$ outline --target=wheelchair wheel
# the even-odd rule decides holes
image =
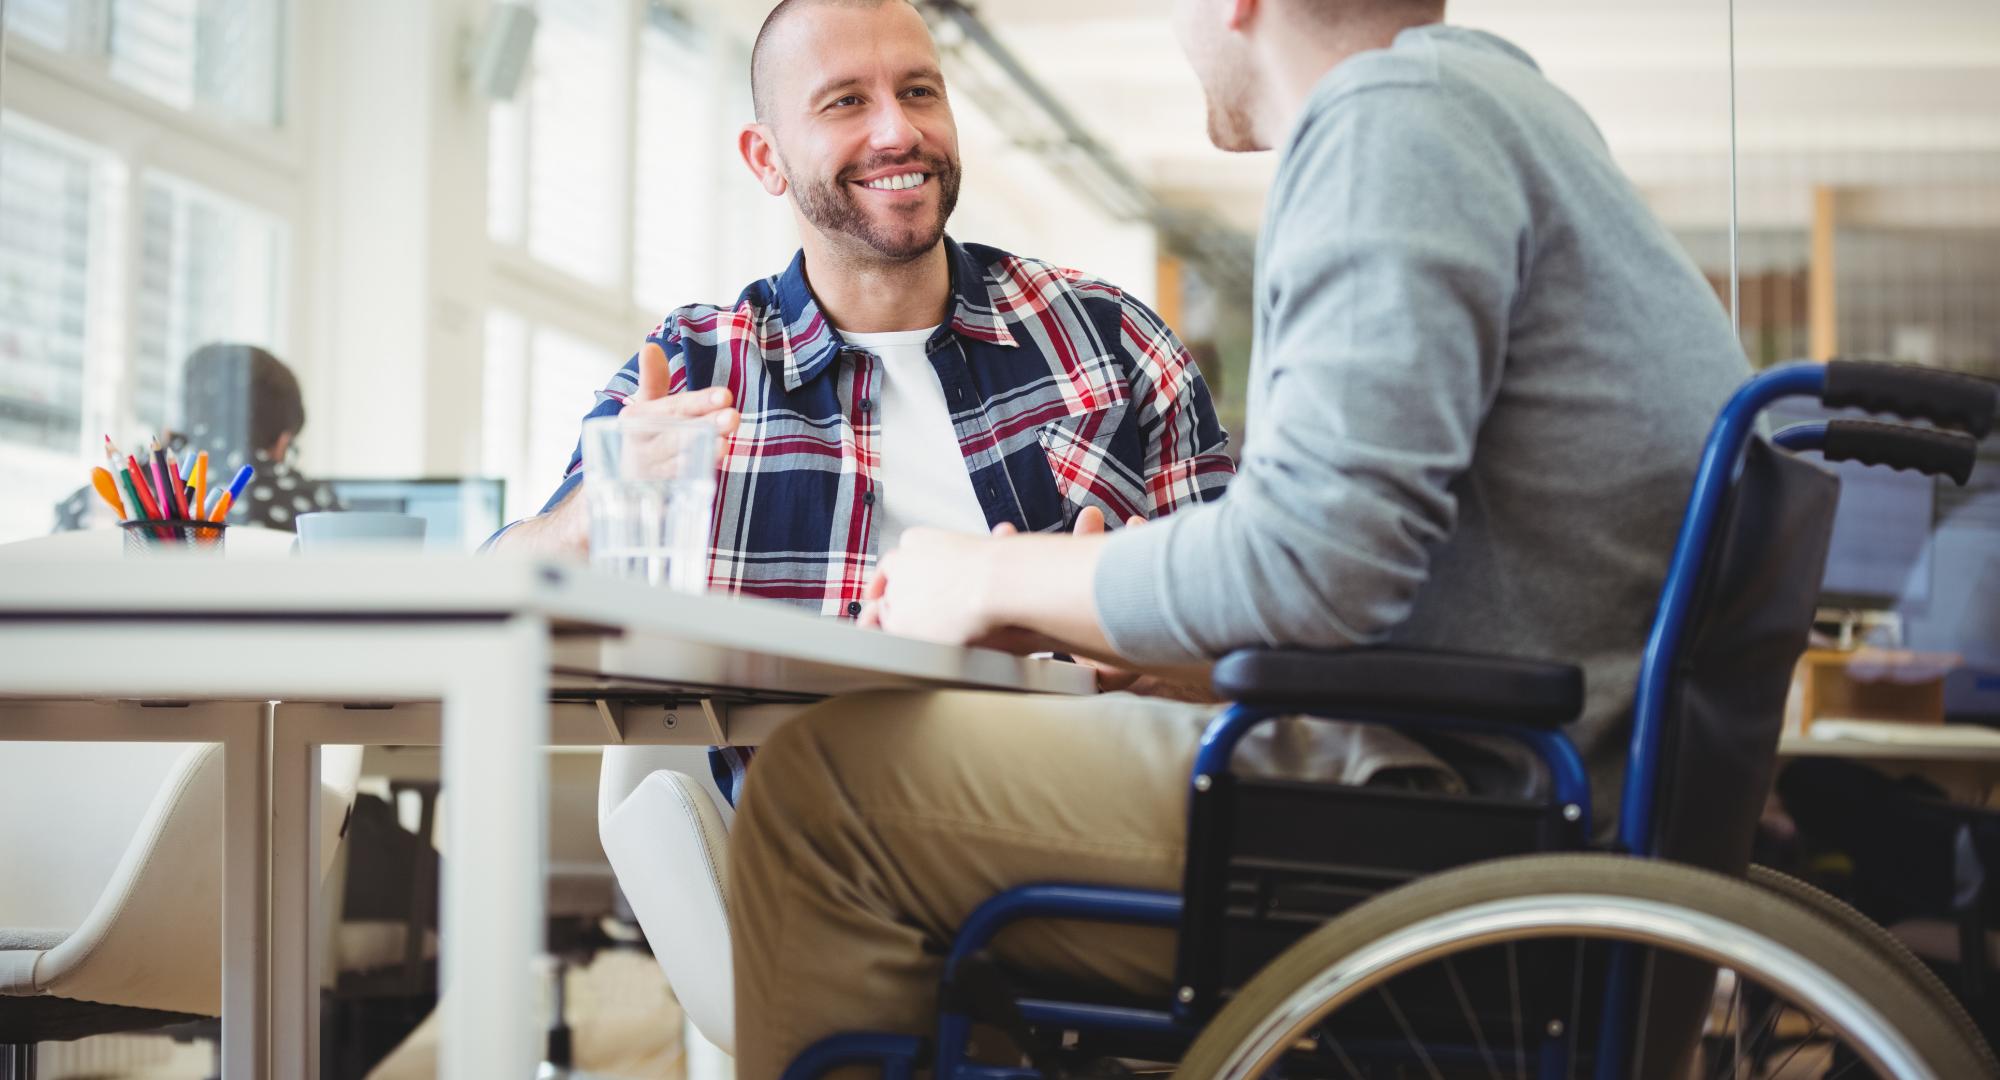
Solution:
[[[1277,1077],[1599,1077],[1599,1057],[1622,1040],[1616,1075],[1638,1077],[1823,1078],[1868,1076],[1949,1080],[1993,1075],[1982,1045],[1966,1036],[1919,983],[1864,937],[1767,888],[1682,865],[1610,855],[1549,855],[1497,860],[1435,875],[1372,898],[1305,937],[1251,980],[1201,1033],[1176,1075],[1197,1079]],[[1630,1022],[1605,1019],[1616,997]]]
[[[1751,864],[1745,877],[1750,883],[1783,896],[1810,909],[1854,938],[1868,942],[1883,959],[1903,973],[1920,991],[1933,1009],[1952,1023],[1962,1038],[1979,1052],[1985,1067],[1981,1075],[2000,1075],[2000,1059],[1996,1059],[1979,1026],[1941,978],[1892,933],[1845,902],[1803,880],[1765,866]]]

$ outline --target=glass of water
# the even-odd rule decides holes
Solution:
[[[689,593],[702,593],[707,581],[710,531],[717,470],[718,434],[710,418],[686,419],[621,415],[586,420],[582,435],[584,494],[587,502],[591,564],[620,576]]]

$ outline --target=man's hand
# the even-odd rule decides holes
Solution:
[[[1077,652],[1068,639],[1052,636],[1061,626],[1083,631],[1077,639],[1099,654],[1106,654],[1087,587],[1104,526],[1102,511],[1088,507],[1080,513],[1072,537],[1019,536],[1011,525],[996,526],[992,537],[984,538],[928,529],[911,529],[904,534],[901,547],[883,557],[866,585],[860,624],[901,635],[956,644],[979,645],[1019,653],[1042,651]],[[1048,606],[1026,598],[1044,590],[1063,597],[1062,610],[1042,629],[1011,622],[1004,616],[1010,605],[1039,609]],[[1037,551],[1053,560],[1044,572],[1036,572]],[[1065,551],[1084,556],[1081,562],[1062,557]]]
[[[736,430],[740,423],[740,414],[734,409],[731,391],[721,388],[673,393],[668,390],[670,375],[666,355],[659,345],[648,340],[640,351],[637,389],[626,401],[620,415],[693,419],[711,416],[720,435],[725,438]]]
[[[688,419],[710,418],[724,441],[740,426],[740,415],[734,407],[730,390],[719,388],[678,393],[669,392],[670,371],[666,355],[660,345],[648,340],[639,352],[637,390],[626,399],[620,415]],[[588,511],[579,486],[548,512],[525,520],[508,530],[495,545],[495,549],[534,554],[586,555],[588,551]]]

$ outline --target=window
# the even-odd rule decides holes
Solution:
[[[107,264],[94,256],[103,250],[102,208],[114,179],[103,151],[8,113],[0,112],[0,474],[0,541],[40,533],[50,528],[54,503],[83,482],[77,463],[89,425],[109,402],[93,398],[92,360],[106,340],[93,306],[103,297],[98,283]]]
[[[733,296],[743,281],[723,281],[735,251],[717,251],[718,176],[731,165],[734,126],[749,115],[747,93],[722,93],[742,81],[729,72],[732,59],[748,63],[665,0],[539,0],[531,75],[516,100],[491,106],[488,133],[488,233],[497,245],[518,255],[512,268],[529,276],[554,272],[582,299],[595,300],[601,320],[621,327],[650,326],[663,312],[688,301]],[[788,221],[782,206],[772,201],[773,216]]]
[[[87,335],[94,165],[89,152],[35,132],[10,115],[0,125],[0,362],[0,444],[58,451],[75,449],[82,429],[84,360],[88,347]]]
[[[142,182],[140,225],[140,274],[137,301],[139,331],[135,335],[132,410],[139,427],[157,429],[177,422],[181,361],[199,345],[217,341],[239,341],[266,345],[284,354],[278,309],[280,269],[285,265],[284,229],[276,220],[189,183],[155,173]]]
[[[51,49],[62,49],[67,47],[72,35],[71,4],[66,0],[9,0],[4,6],[6,31]]]
[[[79,71],[107,75],[112,81],[173,107],[236,122],[268,127],[280,122],[279,54],[285,5],[273,0],[10,0],[5,6],[5,30],[17,37],[70,56]]]
[[[48,531],[56,503],[85,483],[105,433],[124,443],[177,422],[181,363],[195,347],[214,340],[244,341],[284,351],[292,224],[264,206],[300,204],[285,187],[297,179],[282,134],[280,59],[288,5],[282,0],[7,0],[3,6],[8,96],[0,116],[0,476],[0,543]],[[234,187],[235,197],[188,179],[182,169]]]
[[[727,299],[712,293],[716,268],[713,261],[692,254],[712,250],[717,217],[715,186],[730,150],[728,134],[721,122],[703,122],[715,114],[716,62],[705,54],[699,35],[658,8],[653,8],[640,37],[637,79],[637,136],[634,141],[633,260],[632,300],[648,311],[664,312],[689,301]],[[732,295],[738,286],[722,285]]]
[[[579,419],[594,406],[595,394],[626,356],[550,326],[534,326],[516,313],[495,309],[487,314],[482,472],[506,479],[506,516],[511,521],[534,514],[560,482],[577,440]]]
[[[628,81],[625,77],[626,0],[540,0],[530,75],[518,102],[495,104],[490,120],[495,137],[489,149],[489,189],[492,195],[491,227],[496,241],[521,245],[533,259],[589,285],[611,287],[624,275],[619,253],[626,219],[620,169],[627,130]]]

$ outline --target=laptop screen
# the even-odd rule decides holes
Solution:
[[[504,481],[494,477],[405,479],[381,478],[328,480],[346,509],[408,513],[427,520],[425,547],[426,551],[461,552],[475,549],[502,526]]]

